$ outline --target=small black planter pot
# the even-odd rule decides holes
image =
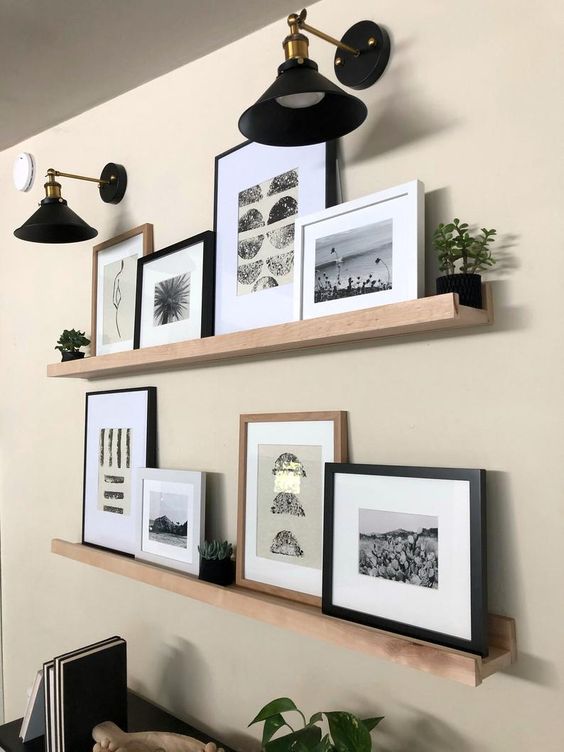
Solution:
[[[456,292],[459,296],[459,303],[463,305],[480,309],[482,308],[482,284],[481,275],[477,274],[461,273],[451,275],[447,275],[437,278],[436,283],[436,290],[437,294],[452,293]]]
[[[61,360],[63,362],[84,358],[85,354],[86,353],[78,351],[74,352],[63,351],[61,355],[62,355]]]
[[[229,586],[234,582],[235,576],[235,563],[232,559],[215,560],[205,559],[201,558],[200,562],[199,579],[223,586]]]

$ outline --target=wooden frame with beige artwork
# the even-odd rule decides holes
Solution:
[[[238,585],[315,606],[321,606],[323,519],[324,468],[326,462],[342,462],[347,455],[347,413],[342,411],[253,414],[240,415],[238,521],[236,581]]]
[[[153,225],[146,223],[125,232],[100,244],[95,245],[93,249],[92,280],[92,306],[91,351],[92,355],[101,355],[133,349],[135,314],[137,270],[138,259],[153,252]]]

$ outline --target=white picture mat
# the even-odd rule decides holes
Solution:
[[[125,351],[133,349],[133,339],[125,340],[115,343],[103,344],[104,278],[104,267],[108,264],[136,254],[137,258],[143,257],[144,233],[141,233],[100,251],[96,254],[97,274],[96,307],[96,355]]]
[[[273,561],[256,555],[258,486],[258,445],[264,444],[275,445],[315,445],[321,447],[321,463],[334,462],[334,421],[282,421],[280,422],[255,422],[247,424],[246,498],[245,505],[245,545],[244,578],[321,597],[322,570],[295,565],[282,561]],[[323,517],[320,521],[321,535],[323,528]],[[324,475],[322,481],[322,495],[324,492]]]
[[[329,208],[308,216],[301,215],[295,222],[295,280],[300,283],[294,285],[294,320],[307,319],[414,299],[424,294],[424,187],[422,182],[416,180]],[[393,224],[393,252],[392,289],[314,304],[315,269],[316,263],[316,239],[392,218]]]
[[[451,635],[471,640],[470,491],[470,481],[335,473],[334,481],[333,605]],[[422,587],[359,574],[359,509],[381,510],[438,517],[438,589]]]
[[[84,537],[86,542],[133,554],[141,511],[138,497],[132,485],[131,502],[131,512],[128,516],[102,511],[97,508],[98,492],[98,458],[100,429],[113,426],[128,427],[132,429],[131,450],[131,468],[144,467],[147,463],[147,435],[148,393],[144,390],[103,394],[88,396],[88,415],[86,433],[85,489],[84,510]]]
[[[135,554],[136,558],[183,571],[195,575],[199,575],[200,559],[198,548],[204,542],[206,473],[186,470],[175,470],[142,467],[135,470],[133,481],[136,498],[140,500],[141,512],[138,519]],[[150,500],[149,495],[151,490],[157,489],[172,493],[188,493],[191,498],[191,516],[188,520],[188,542],[189,552],[185,552],[180,548],[173,552],[179,554],[174,559],[171,555],[173,547],[150,541],[145,532],[148,528],[150,509],[149,504]],[[149,493],[145,495],[145,486]]]
[[[203,277],[204,242],[200,242],[156,259],[152,259],[143,265],[142,297],[139,344],[140,348],[198,338],[201,337]],[[154,300],[154,286],[159,282],[182,274],[190,272],[190,297],[189,318],[156,327],[153,322]]]
[[[292,320],[293,298],[293,283],[246,295],[237,295],[238,203],[238,196],[241,191],[294,168],[298,168],[298,198],[299,216],[318,211],[326,206],[326,143],[300,147],[274,147],[251,143],[220,158],[217,167],[216,246],[217,263],[216,270],[216,292],[215,333],[219,334],[284,323]]]

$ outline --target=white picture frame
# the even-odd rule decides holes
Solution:
[[[424,295],[424,187],[422,181],[414,180],[313,214],[297,217],[295,228],[295,257],[294,320],[309,319],[414,299]]]
[[[294,217],[315,212],[335,204],[337,199],[336,143],[332,142],[300,147],[273,147],[251,142],[247,142],[215,157],[214,229],[216,234],[216,281],[215,334],[222,334],[284,323],[292,320],[294,267]],[[292,211],[277,211],[275,204],[283,208],[290,205],[280,201],[294,202]],[[290,187],[280,188],[281,183],[290,186],[290,181],[281,180],[291,173],[296,175]],[[252,212],[256,212],[254,223],[249,220]],[[255,201],[253,190],[261,195]],[[273,221],[283,214],[283,219]]]
[[[138,468],[135,473],[134,482],[140,509],[135,558],[195,575],[199,575],[200,559],[198,548],[204,542],[206,476],[204,472],[150,468]],[[160,521],[159,530],[154,530],[155,522]],[[183,535],[184,524],[187,530]]]

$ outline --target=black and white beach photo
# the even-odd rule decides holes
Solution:
[[[150,500],[149,540],[163,544],[187,549],[188,515],[188,499],[187,495],[150,491]]]
[[[393,219],[386,220],[337,233],[317,239],[315,245],[315,269],[314,302],[319,303],[361,295],[391,290],[393,282]]]
[[[437,589],[439,581],[438,538],[438,518],[434,516],[402,513],[387,511],[359,509],[359,574],[376,577],[417,586]]]

